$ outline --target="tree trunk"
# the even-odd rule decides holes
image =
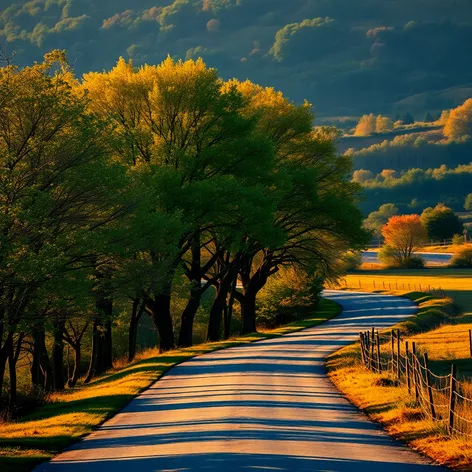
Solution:
[[[209,324],[208,329],[207,340],[212,342],[220,340],[221,336],[221,323],[223,316],[223,312],[226,306],[227,295],[232,282],[233,281],[229,280],[230,275],[224,280],[219,284],[215,298],[210,311]]]
[[[54,390],[59,391],[65,389],[64,364],[64,349],[63,336],[65,328],[65,319],[61,318],[56,320],[54,331],[54,343],[52,355],[53,375],[53,380]]]
[[[15,351],[13,341],[10,344],[10,350],[8,359],[9,367],[10,386],[9,397],[9,407],[12,411],[16,403],[17,399],[17,383],[16,362],[17,358],[15,355]],[[17,348],[21,350],[21,345]],[[22,340],[19,340],[20,345]]]
[[[5,373],[6,369],[6,365],[13,340],[13,334],[11,331],[7,336],[7,337],[3,345],[0,349],[0,399],[4,391],[3,390]]]
[[[163,293],[156,296],[153,300],[149,299],[147,303],[151,313],[152,318],[157,330],[159,339],[159,348],[160,352],[165,352],[174,349],[175,344],[173,328],[173,324],[170,307],[171,299],[170,291],[169,293]]]
[[[111,323],[113,307],[113,301],[102,295],[98,297],[96,304],[97,310],[97,314],[93,324],[92,341],[92,353],[88,372],[84,383],[90,382],[95,377],[101,375],[113,367],[112,356],[112,325]]]
[[[200,306],[201,302],[201,286],[198,284],[197,288],[192,286],[191,291],[190,298],[182,314],[181,319],[181,324],[178,343],[182,347],[188,347],[192,346],[193,342],[193,325],[196,314]]]
[[[31,373],[32,373],[32,382],[33,386],[41,390],[48,391],[52,391],[53,387],[53,373],[51,363],[47,351],[45,341],[45,332],[43,326],[36,326],[33,330],[33,357]]]
[[[137,336],[137,331],[139,322],[142,314],[144,310],[144,306],[140,299],[136,297],[133,301],[132,311],[131,316],[129,329],[128,356],[128,361],[132,362],[136,354]],[[142,309],[139,308],[143,305]]]
[[[256,321],[256,301],[257,291],[249,287],[245,292],[242,299],[241,304],[242,331],[242,335],[257,332]]]
[[[74,343],[73,347],[74,351],[74,367],[73,372],[71,377],[68,381],[68,387],[73,388],[76,384],[79,377],[81,358],[81,341],[79,340]]]
[[[231,334],[231,327],[233,311],[234,301],[237,282],[236,277],[231,288],[229,300],[228,304],[225,308],[224,325],[224,339],[230,338]]]

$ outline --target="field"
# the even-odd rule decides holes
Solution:
[[[339,305],[327,300],[322,300],[319,309],[306,318],[274,330],[270,330],[217,343],[205,344],[161,354],[156,351],[143,352],[138,360],[132,364],[115,370],[87,385],[51,395],[48,404],[41,408],[35,413],[28,416],[17,422],[1,424],[0,439],[0,471],[5,472],[15,472],[28,471],[39,462],[49,459],[73,442],[89,433],[120,410],[133,398],[156,381],[172,367],[190,358],[216,350],[278,336],[320,324],[339,313]]]

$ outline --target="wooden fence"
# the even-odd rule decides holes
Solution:
[[[372,327],[372,331],[360,332],[361,356],[364,366],[374,372],[381,373],[389,372],[402,385],[407,387],[409,394],[414,395],[416,401],[425,415],[435,422],[441,423],[449,434],[467,435],[472,437],[472,389],[469,383],[458,381],[456,367],[453,363],[450,375],[440,376],[430,371],[427,353],[418,354],[415,342],[402,342],[400,332],[391,330],[390,335],[381,334]],[[472,335],[469,331],[469,340]]]

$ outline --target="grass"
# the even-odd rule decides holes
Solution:
[[[435,268],[437,269],[405,270],[400,270],[364,271],[349,275],[341,282],[341,286],[353,289],[366,291],[387,290],[390,292],[404,293],[410,291],[425,291],[431,289],[439,290],[443,291],[446,296],[452,298],[462,311],[472,311],[472,269]]]
[[[172,367],[193,357],[217,350],[276,337],[320,324],[336,316],[341,309],[336,303],[323,299],[315,312],[303,319],[273,330],[268,330],[221,342],[204,344],[160,354],[156,351],[149,351],[141,354],[135,362],[125,367],[112,371],[91,383],[50,395],[48,404],[17,422],[0,424],[0,471],[5,472],[18,472],[31,470],[34,466],[43,461],[48,460],[75,441],[90,433],[105,421],[113,416],[138,394],[149,387]]]
[[[430,269],[409,271],[391,270],[349,275],[342,284],[346,289],[390,293],[411,298],[419,305],[419,313],[414,317],[396,326],[403,332],[403,340],[416,341],[419,351],[428,352],[431,370],[439,374],[449,374],[451,363],[457,364],[459,376],[469,381],[472,374],[472,361],[469,350],[468,330],[472,328],[472,270]],[[331,379],[350,401],[362,409],[374,420],[382,424],[390,434],[406,442],[415,449],[429,456],[440,463],[459,470],[472,470],[472,440],[465,438],[447,436],[439,425],[425,418],[413,397],[409,396],[407,389],[396,385],[389,373],[377,374],[370,372],[361,365],[359,344],[357,343],[341,350],[330,357],[327,364]],[[417,291],[423,289],[429,286],[444,291],[444,298],[439,298]]]

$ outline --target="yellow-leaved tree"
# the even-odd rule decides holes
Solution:
[[[464,104],[451,111],[445,124],[444,130],[444,134],[447,138],[451,139],[472,138],[472,98],[465,101]]]
[[[375,116],[372,114],[367,115],[363,115],[360,119],[359,123],[356,127],[354,135],[357,136],[369,136],[376,132],[377,121]]]

